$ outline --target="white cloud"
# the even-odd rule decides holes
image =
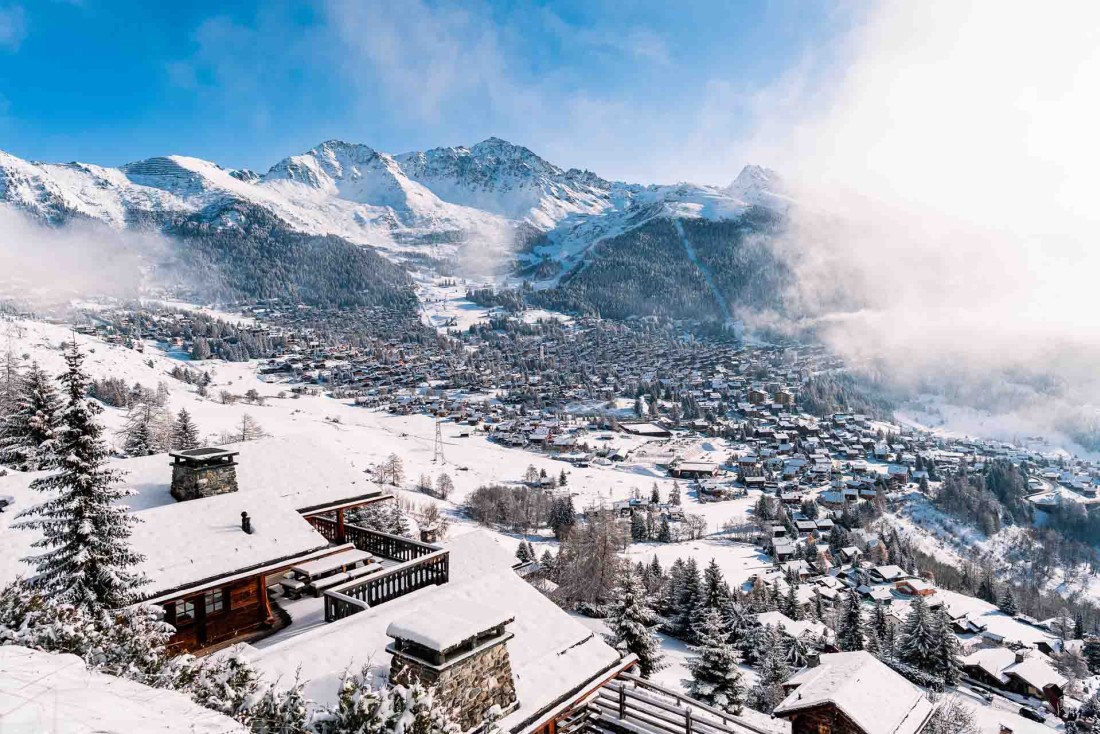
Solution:
[[[1048,374],[1065,384],[1065,405],[1100,400],[1100,383],[1093,368],[1100,355],[1100,318],[1093,302],[1095,276],[1100,270],[1100,211],[1095,206],[1100,145],[1093,126],[1100,110],[1099,5],[1081,3],[1042,13],[1023,2],[932,0],[922,3],[879,2],[844,42],[845,54],[835,67],[793,73],[755,99],[761,119],[750,153],[794,179],[804,205],[783,245],[792,252],[800,277],[797,295],[810,309],[839,309],[821,325],[834,344],[851,356],[887,366],[887,373],[914,379],[948,375],[971,380]]]
[[[27,33],[27,19],[25,9],[20,5],[0,6],[0,49],[15,53],[18,50]]]

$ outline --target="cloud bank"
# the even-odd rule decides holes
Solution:
[[[925,390],[949,384],[994,409],[1029,402],[1039,427],[1055,427],[1070,412],[1076,426],[1094,422],[1100,393],[1095,366],[1100,358],[1100,321],[1093,292],[1100,269],[1100,210],[1096,206],[1100,143],[1094,130],[1100,107],[1100,5],[1076,4],[1041,13],[1026,3],[933,1],[921,3],[879,2],[844,40],[845,56],[811,85],[800,68],[757,96],[760,125],[749,145],[753,157],[785,172],[802,204],[779,247],[790,254],[799,278],[792,299],[810,313],[826,313],[817,326],[832,345],[851,358]]]

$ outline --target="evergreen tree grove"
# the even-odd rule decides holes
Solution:
[[[692,697],[714,707],[736,714],[742,709],[744,696],[741,672],[738,666],[738,655],[734,646],[727,641],[727,635],[721,615],[716,608],[708,608],[703,613],[695,628],[698,644],[689,648],[698,655],[689,660],[688,666],[693,678],[688,691]]]
[[[632,653],[638,656],[638,662],[642,677],[646,678],[663,667],[661,663],[660,643],[654,631],[661,619],[650,607],[647,600],[648,594],[639,577],[632,570],[626,570],[620,577],[613,591],[612,599],[608,606],[607,625],[611,632],[609,643],[624,653]]]
[[[68,370],[60,377],[66,401],[57,433],[56,450],[59,472],[33,480],[31,488],[49,495],[44,502],[23,511],[14,527],[41,531],[42,537],[33,544],[43,552],[25,559],[37,570],[36,584],[59,603],[66,603],[91,612],[122,607],[134,601],[136,588],[145,581],[131,570],[142,558],[130,549],[128,542],[135,520],[118,501],[133,493],[118,486],[121,474],[107,467],[108,449],[102,437],[102,428],[94,419],[103,409],[85,395],[88,379],[82,368],[84,358],[75,345],[66,355]]]

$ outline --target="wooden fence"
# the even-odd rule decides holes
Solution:
[[[749,722],[739,716],[707,705],[652,683],[632,674],[623,673],[597,690],[587,705],[595,707],[587,718],[594,716],[612,725],[617,721],[641,726],[669,734],[775,734],[773,732]]]
[[[447,583],[449,579],[449,551],[438,549],[433,552],[407,561],[369,576],[336,586],[325,592],[325,618],[328,623],[373,607],[425,587]]]

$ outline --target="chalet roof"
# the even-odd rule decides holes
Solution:
[[[821,655],[817,666],[803,668],[784,684],[795,689],[774,710],[780,716],[823,705],[835,706],[867,734],[914,734],[919,731],[932,712],[933,707],[920,689],[895,672],[869,653],[860,651]]]
[[[499,722],[504,731],[554,703],[557,699],[615,664],[621,656],[597,635],[561,609],[511,570],[512,558],[500,555],[501,547],[479,530],[444,544],[451,552],[451,583],[428,587],[330,624],[326,624],[252,653],[254,664],[270,679],[291,680],[300,666],[306,696],[323,704],[333,704],[345,669],[357,670],[366,663],[388,671],[389,657],[384,648],[392,640],[385,634],[391,620],[417,616],[433,610],[460,610],[483,604],[486,599],[494,600],[494,610],[504,618],[515,617],[508,629],[515,636],[507,642],[520,708]]]
[[[251,493],[237,492],[152,508],[134,514],[137,519],[131,539],[132,548],[146,558],[137,568],[151,580],[140,592],[149,598],[208,580],[327,548],[329,542],[284,500]],[[253,532],[247,534],[242,528],[242,512],[248,512]]]

